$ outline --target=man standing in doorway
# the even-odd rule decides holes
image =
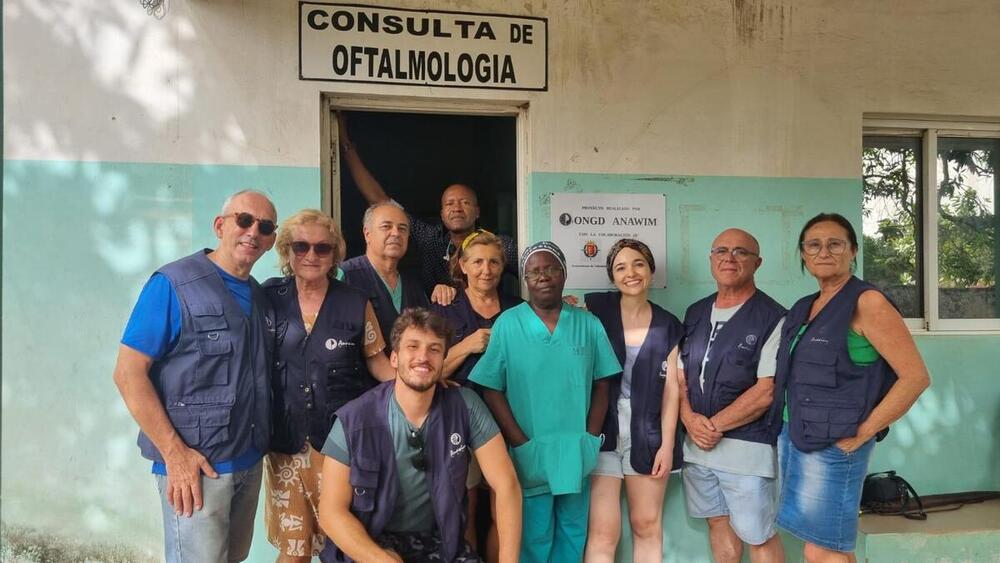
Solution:
[[[688,433],[683,446],[683,479],[689,516],[708,519],[712,554],[717,563],[739,563],[745,542],[750,545],[750,557],[754,563],[784,562],[783,548],[774,525],[776,513],[776,442],[780,425],[769,426],[767,414],[772,407],[777,351],[785,309],[755,286],[754,274],[762,263],[757,239],[741,229],[728,229],[716,237],[709,254],[710,268],[719,290],[689,307],[684,318],[685,335],[678,364],[682,388],[680,418]]]
[[[399,262],[407,251],[410,233],[410,220],[401,207],[394,201],[386,200],[372,205],[366,210],[363,220],[363,231],[366,244],[365,254],[343,262],[340,266],[346,283],[369,294],[385,342],[389,341],[391,328],[396,319],[404,309],[412,307],[428,307],[429,303],[423,289],[417,281],[399,269]]]
[[[465,238],[475,229],[480,213],[476,191],[464,184],[453,184],[446,187],[441,196],[440,223],[429,224],[408,213],[412,237],[420,256],[421,268],[421,284],[429,296],[437,284],[454,285],[449,269],[449,260]],[[339,128],[340,144],[345,163],[361,194],[370,205],[390,201],[390,197],[364,164],[355,146],[350,140],[344,113],[338,113],[337,119]],[[498,234],[504,249],[506,269],[516,280],[517,274],[517,249],[512,237]]]
[[[228,198],[214,221],[214,231],[220,242],[215,250],[203,250],[159,268],[143,289],[122,337],[114,380],[128,408],[141,429],[138,442],[142,455],[152,461],[163,512],[166,561],[243,561],[249,552],[261,478],[262,458],[270,439],[269,343],[274,322],[262,290],[250,274],[252,266],[275,243],[276,209],[266,196],[256,191],[241,191]]]

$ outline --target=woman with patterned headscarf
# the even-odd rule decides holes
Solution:
[[[607,378],[622,372],[601,323],[592,315],[562,302],[566,276],[565,258],[559,247],[545,240],[526,248],[521,258],[521,268],[530,301],[503,312],[493,326],[489,345],[470,376],[470,380],[486,388],[483,395],[509,445],[523,493],[523,526],[520,561],[527,563],[581,561],[586,538],[590,491],[588,477],[596,463],[601,441],[599,435],[607,407]]]

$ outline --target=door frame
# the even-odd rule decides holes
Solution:
[[[322,209],[341,224],[340,176],[338,172],[341,168],[337,124],[333,113],[338,110],[451,115],[496,116],[516,116],[516,215],[517,227],[516,240],[519,249],[527,245],[529,215],[527,211],[528,185],[530,174],[530,164],[529,103],[525,100],[496,100],[437,98],[367,94],[344,94],[327,92],[321,94],[320,114]]]

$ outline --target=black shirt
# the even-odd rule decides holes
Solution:
[[[436,284],[454,285],[449,269],[449,259],[456,249],[452,243],[450,234],[440,221],[432,225],[408,213],[411,228],[410,241],[415,244],[419,252],[421,280],[422,286],[429,296]],[[497,235],[503,246],[505,261],[505,272],[517,278],[517,248],[513,239],[505,235]]]

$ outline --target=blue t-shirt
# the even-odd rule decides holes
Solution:
[[[121,343],[146,355],[155,360],[162,359],[177,343],[181,327],[181,310],[179,300],[173,287],[166,276],[158,272],[149,279],[141,292],[124,331]],[[230,292],[248,318],[252,313],[252,300],[249,280],[242,280],[224,271],[216,265],[216,269]],[[219,473],[231,473],[249,469],[262,457],[262,453],[252,447],[233,460],[214,463],[213,468]],[[153,462],[152,473],[166,476],[165,464]]]

